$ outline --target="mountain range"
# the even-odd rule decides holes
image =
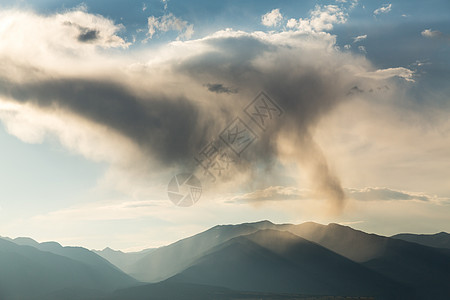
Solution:
[[[0,239],[0,299],[303,299],[310,296],[316,299],[327,296],[344,297],[366,297],[376,299],[450,299],[450,235],[445,233],[430,235],[401,234],[389,237],[366,233],[349,227],[336,224],[323,225],[310,222],[297,225],[289,224],[274,224],[268,221],[233,225],[219,225],[203,232],[163,247],[132,253],[127,253],[106,248],[100,252],[79,247],[63,247],[56,242],[39,243],[29,238]]]

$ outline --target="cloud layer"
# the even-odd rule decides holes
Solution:
[[[275,165],[296,165],[298,174],[292,174],[296,181],[305,173],[315,198],[329,200],[335,210],[339,211],[344,207],[346,195],[339,178],[330,166],[325,154],[314,138],[314,130],[321,119],[347,100],[352,87],[398,76],[411,81],[412,72],[404,67],[375,71],[368,61],[362,57],[340,52],[335,45],[335,37],[322,31],[331,29],[333,24],[345,22],[346,14],[338,5],[316,6],[309,19],[288,22],[289,31],[271,33],[224,30],[198,40],[174,42],[159,50],[153,50],[151,61],[130,61],[105,50],[111,48],[126,48],[128,44],[116,34],[122,27],[102,17],[91,15],[82,9],[49,16],[42,16],[29,12],[5,12],[0,15],[0,22],[13,25],[0,28],[0,36],[4,42],[0,52],[1,60],[0,95],[3,111],[0,115],[12,133],[30,142],[37,142],[41,139],[32,139],[35,130],[57,135],[65,146],[90,158],[107,161],[114,168],[162,182],[166,181],[156,177],[179,170],[191,171],[197,167],[194,159],[202,148],[217,137],[236,116],[245,116],[244,108],[260,91],[264,91],[285,113],[262,131],[249,119],[245,120],[254,129],[257,139],[246,152],[241,154],[234,174],[223,177],[239,188],[255,188],[278,176]],[[189,38],[192,27],[170,14],[163,17],[149,19],[149,37],[157,31],[177,30]],[[19,57],[15,51],[22,43],[18,38],[33,40],[47,49],[38,53],[21,49]],[[268,26],[276,25],[281,20],[276,9],[265,19]],[[87,129],[83,138],[85,142],[82,150],[76,143],[80,123]],[[54,121],[38,121],[41,115],[51,115]],[[56,126],[64,120],[71,122],[62,128]],[[26,112],[33,118],[23,122]]]

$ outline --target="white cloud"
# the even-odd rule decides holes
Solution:
[[[30,12],[14,10],[4,10],[0,12],[0,54],[3,59],[9,59],[26,62],[26,58],[32,58],[35,65],[45,64],[48,68],[49,61],[62,60],[57,64],[67,64],[68,60],[78,59],[82,57],[86,59],[94,55],[101,50],[112,48],[127,48],[130,44],[117,34],[124,29],[122,25],[118,24],[102,16],[86,13],[84,6],[77,9],[51,15],[42,16]]]
[[[443,37],[443,33],[437,30],[425,29],[425,30],[421,32],[421,35],[428,38],[438,38]]]
[[[350,1],[344,0],[336,0],[336,3],[345,3],[343,4],[350,2],[351,2],[350,7],[348,8],[352,9],[355,8],[358,4],[358,0],[348,0]]]
[[[310,14],[310,18],[300,19],[299,20],[293,19],[288,20],[287,24],[287,28],[295,29],[300,31],[307,32],[315,32],[328,31],[332,30],[334,24],[341,24],[347,22],[347,15],[344,10],[344,9],[336,5],[323,5],[325,6],[316,5],[314,9]]]
[[[266,26],[269,27],[274,27],[279,26],[283,18],[282,14],[281,14],[279,9],[273,9],[272,11],[267,13],[261,17],[261,23]]]
[[[347,50],[351,49],[351,45],[350,44],[346,44],[345,46],[344,44],[344,48]]]
[[[407,81],[414,82],[413,76],[415,72],[411,70],[403,67],[396,67],[398,68],[394,68],[380,69],[373,72],[368,72],[357,74],[362,77],[375,79],[380,80],[388,79],[394,77],[399,77],[404,79]]]
[[[362,52],[366,53],[367,52],[365,46],[360,45],[359,47],[358,45],[358,49]]]
[[[367,37],[367,35],[360,35],[358,36],[353,38],[353,42],[356,43],[366,39]]]
[[[188,22],[176,17],[171,13],[158,17],[152,16],[148,18],[148,32],[147,34],[149,38],[152,38],[155,33],[160,32],[176,31],[180,32],[177,39],[190,39],[194,33],[193,24],[188,24]]]
[[[375,12],[372,12],[376,15],[384,13],[387,13],[391,11],[392,5],[393,4],[388,4],[386,5],[385,5],[373,11]]]

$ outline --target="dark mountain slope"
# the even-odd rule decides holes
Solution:
[[[262,230],[246,236],[236,237],[212,249],[203,257],[194,262],[189,268],[169,279],[172,282],[181,282],[226,287],[235,290],[286,293],[298,293],[316,295],[371,296],[382,296],[386,299],[402,299],[406,288],[360,265],[322,247],[290,233],[272,230]]]
[[[210,249],[234,237],[254,232],[258,229],[254,227],[245,225],[233,226],[235,225],[226,225],[224,226],[216,226],[206,231],[188,238],[179,241],[168,246],[159,248],[139,260],[127,270],[129,274],[141,281],[154,282],[161,281],[170,277],[186,269],[192,262],[201,257]]]
[[[434,234],[398,234],[391,237],[391,238],[400,239],[405,241],[417,243],[426,246],[440,248],[450,249],[450,234],[445,232],[442,232]]]
[[[437,248],[432,248],[417,244],[394,239],[389,239],[387,243],[383,254],[365,263],[366,266],[390,278],[409,285],[411,288],[420,299],[450,299],[450,255]]]
[[[44,251],[41,251],[33,247],[18,245],[12,242],[0,239],[0,299],[53,299],[55,294],[59,294],[59,299],[70,298],[74,292],[76,297],[86,293],[98,296],[116,289],[138,284],[134,279],[113,267],[103,270],[70,258]],[[66,297],[62,297],[61,293],[65,294],[65,290],[71,293]]]
[[[276,229],[286,230],[323,246],[354,261],[362,263],[373,270],[395,281],[400,282],[411,287],[420,299],[450,299],[450,290],[446,282],[450,282],[450,251],[446,249],[438,249],[400,240],[363,232],[349,227],[336,224],[322,225],[310,222],[297,225],[273,225]],[[252,226],[258,227],[260,223],[256,223]]]

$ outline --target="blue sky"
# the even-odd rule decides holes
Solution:
[[[41,241],[56,240],[68,245],[131,250],[162,245],[221,223],[236,223],[266,219],[276,222],[338,222],[380,234],[392,234],[405,231],[426,232],[449,231],[450,195],[450,125],[449,121],[450,39],[450,3],[446,1],[225,1],[6,1],[0,5],[0,121],[0,236],[30,236]],[[213,184],[203,177],[204,191],[199,203],[187,208],[175,207],[167,197],[166,189],[171,177],[181,171],[191,172],[200,149],[216,138],[235,115],[248,122],[242,109],[263,89],[286,111],[266,132],[254,127],[257,139],[234,167]],[[203,170],[195,169],[200,178]]]

